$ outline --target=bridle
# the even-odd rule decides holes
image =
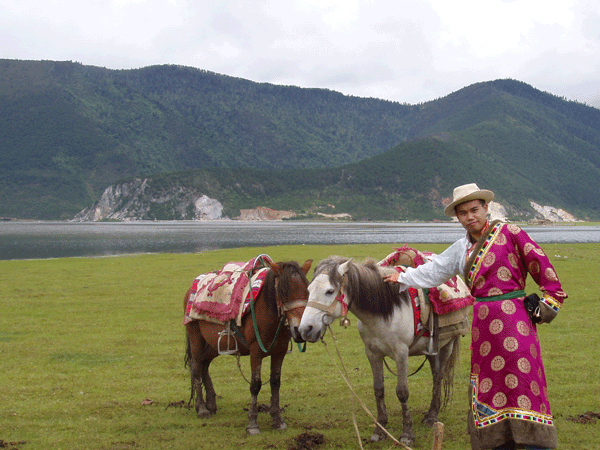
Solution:
[[[303,308],[307,307],[308,299],[304,298],[298,299],[291,301],[283,303],[280,298],[277,298],[277,303],[278,315],[284,317],[287,321],[287,313],[296,309]],[[276,279],[276,287],[278,281]]]
[[[279,312],[280,310],[280,315],[283,315],[290,311],[301,308],[305,308],[308,304],[309,303],[307,299],[298,299],[293,301],[284,303],[280,303],[278,306]]]
[[[345,301],[345,294],[340,292],[335,298],[333,303],[328,306],[316,301],[308,301],[306,305],[308,307],[312,307],[319,310],[324,312],[332,316],[334,315],[334,311],[336,307],[338,301],[342,306],[342,315],[348,315],[348,309],[349,305]]]

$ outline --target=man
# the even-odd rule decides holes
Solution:
[[[472,449],[549,449],[557,447],[557,434],[547,395],[546,379],[535,322],[548,323],[555,317],[567,296],[563,291],[555,270],[541,248],[518,226],[497,221],[489,223],[487,219],[489,202],[494,198],[493,192],[479,189],[475,183],[454,188],[452,203],[445,208],[445,215],[456,216],[467,232],[466,236],[456,242],[430,262],[415,268],[407,268],[403,273],[384,276],[384,281],[400,283],[400,289],[434,287],[461,273],[477,301],[474,306],[472,326],[469,429]],[[538,285],[543,295],[530,314],[526,307],[525,283],[528,273]]]

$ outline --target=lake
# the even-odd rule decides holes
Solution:
[[[451,243],[464,235],[464,229],[457,223],[366,223],[264,222],[216,221],[194,222],[190,221],[174,222],[27,222],[0,222],[0,260],[100,256],[142,253],[194,253],[207,250],[252,246],[315,244],[436,243]],[[600,226],[588,226],[556,225],[552,226],[528,226],[523,228],[539,243],[600,243]]]

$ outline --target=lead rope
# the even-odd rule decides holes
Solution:
[[[333,332],[333,329],[329,323],[327,326],[329,328],[342,369],[340,367],[330,353],[326,342],[322,338],[321,341],[325,346],[325,347],[330,358],[333,362],[353,395],[352,399],[353,401],[353,406],[352,410],[353,422],[357,435],[360,448],[363,449],[360,434],[356,420],[354,404],[354,399],[358,400],[362,407],[372,420],[378,426],[393,440],[395,444],[403,447],[408,450],[412,450],[411,448],[399,441],[382,426],[364,403],[358,396],[354,390],[349,380],[342,356],[337,345],[337,340]]]
[[[243,372],[241,365],[241,356],[239,353],[236,355],[237,361],[237,365],[240,372],[244,380],[249,384],[251,384],[251,381],[247,379],[247,378]],[[269,381],[270,380],[266,380],[260,385],[262,386],[266,385]]]

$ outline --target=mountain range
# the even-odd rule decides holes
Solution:
[[[357,220],[444,220],[443,209],[456,185],[473,182],[493,191],[512,219],[538,216],[530,202],[562,209],[581,219],[600,220],[600,110],[543,92],[521,81],[506,79],[476,83],[434,101],[416,105],[348,96],[325,89],[309,89],[260,83],[188,67],[165,65],[128,70],[112,70],[69,62],[0,60],[0,218],[66,220],[98,201],[107,188],[145,179],[144,195],[154,200],[154,213],[144,218],[165,219],[190,218],[160,200],[165,191],[185,193],[194,201],[203,196],[220,201],[228,217],[236,217],[241,209],[259,207],[292,210],[307,218],[313,213],[347,213]]]

